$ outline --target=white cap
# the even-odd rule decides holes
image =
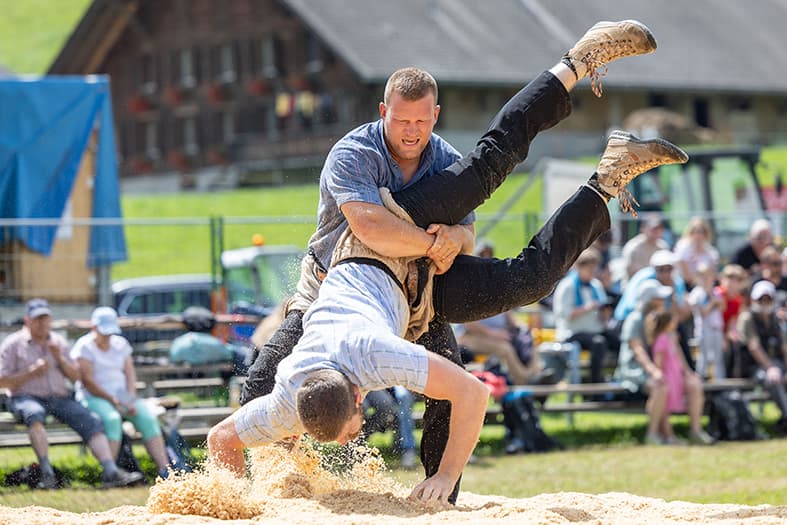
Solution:
[[[661,285],[656,279],[649,279],[640,284],[638,291],[640,304],[646,304],[655,299],[665,299],[672,294],[672,287]]]
[[[91,317],[91,323],[101,335],[106,335],[120,334],[121,330],[118,323],[118,317],[116,312],[113,308],[104,306],[105,307],[99,307],[94,310]]]
[[[759,300],[764,296],[769,296],[774,299],[776,292],[775,285],[771,282],[766,280],[761,280],[754,284],[752,288],[751,295],[751,299],[755,301]]]
[[[670,250],[665,249],[661,249],[654,252],[650,259],[649,263],[651,267],[673,266],[677,263],[678,259],[676,255]]]

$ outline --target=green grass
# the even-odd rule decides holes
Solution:
[[[645,415],[634,413],[577,413],[572,428],[564,415],[543,415],[542,422],[546,431],[561,441],[567,449],[551,453],[508,456],[503,454],[504,430],[500,424],[484,426],[476,452],[477,460],[465,469],[462,484],[463,490],[480,494],[492,494],[521,498],[546,493],[573,491],[596,494],[608,492],[626,492],[642,496],[707,503],[765,504],[782,505],[787,497],[787,479],[783,475],[783,459],[787,453],[787,439],[781,438],[755,442],[720,443],[712,447],[657,447],[640,445],[646,422]],[[116,489],[99,491],[77,482],[73,488],[48,492],[14,488],[0,488],[0,505],[16,507],[39,505],[75,512],[102,511],[122,505],[145,505],[148,493],[146,488]],[[391,449],[392,433],[373,435],[369,443],[378,447],[392,469],[389,475],[407,486],[412,486],[422,479],[422,470],[409,471],[399,470]],[[71,468],[80,465],[86,470],[99,471],[93,457],[81,456],[78,446],[58,446],[51,449],[54,466]],[[0,449],[0,471],[7,472],[35,460],[31,448]],[[764,430],[773,432],[773,424],[778,416],[775,406],[768,402],[761,420]],[[687,428],[686,417],[674,417],[677,433],[685,435]],[[134,451],[146,469],[149,461],[140,445]]]
[[[20,1],[3,1],[0,19],[0,63],[16,73],[25,74],[41,74],[45,73],[90,4],[92,0],[24,0]]]
[[[309,185],[258,188],[209,193],[177,193],[154,195],[128,195],[122,197],[122,208],[125,219],[167,219],[156,224],[130,224],[125,229],[129,261],[112,266],[112,280],[149,275],[176,273],[206,273],[210,271],[211,232],[208,223],[210,217],[225,217],[224,246],[226,250],[250,245],[253,233],[262,234],[267,244],[292,244],[304,249],[315,226],[319,188],[316,183]],[[541,184],[538,180],[510,210],[510,215],[495,228],[489,236],[495,243],[500,254],[513,254],[519,252],[526,239],[532,235],[521,217],[525,213],[537,213],[541,208]],[[479,229],[485,225],[485,218],[495,213],[526,179],[526,174],[512,176],[478,212],[482,219],[476,224]]]

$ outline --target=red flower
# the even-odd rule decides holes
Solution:
[[[260,96],[268,94],[270,91],[269,87],[266,81],[258,78],[254,78],[248,82],[247,86],[247,90],[251,95],[256,96]]]
[[[166,92],[166,96],[170,103],[174,105],[178,105],[184,102],[185,98],[185,93],[183,88],[179,86],[169,86]]]
[[[151,102],[147,98],[140,94],[134,94],[129,98],[128,105],[129,110],[134,113],[139,113],[149,111],[153,109]]]

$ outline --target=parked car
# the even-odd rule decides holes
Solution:
[[[121,317],[154,317],[169,314],[180,315],[189,306],[200,306],[211,310],[211,294],[213,283],[211,276],[206,274],[171,275],[144,277],[128,279],[115,282],[112,286],[115,307]],[[130,328],[124,330],[124,336],[132,343],[139,343],[154,340],[170,340],[186,331],[182,329],[170,329],[164,330],[144,328]]]
[[[115,307],[119,315],[125,317],[153,317],[169,314],[180,315],[187,307],[200,306],[217,313],[241,314],[263,318],[276,310],[282,302],[294,292],[300,273],[300,263],[303,253],[299,248],[287,245],[265,246],[260,245],[223,251],[218,275],[200,274],[166,275],[128,279],[116,282],[112,286]],[[124,329],[124,334],[133,344],[153,340],[171,340],[185,331],[142,328]],[[247,342],[257,324],[235,323],[221,336],[236,342]]]

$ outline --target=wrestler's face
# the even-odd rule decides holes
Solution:
[[[393,92],[387,105],[382,101],[379,106],[380,115],[382,119],[386,143],[392,156],[400,165],[407,161],[417,161],[429,142],[430,137],[438,118],[440,106],[435,104],[434,94],[430,94],[418,100],[405,100],[399,93]]]
[[[338,443],[343,445],[357,438],[361,432],[363,424],[363,415],[360,406],[359,406],[357,411],[346,423],[336,440]]]

